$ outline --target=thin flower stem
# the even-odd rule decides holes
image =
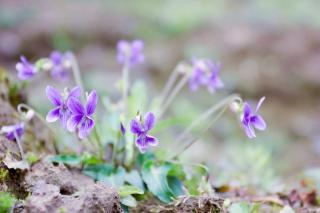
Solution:
[[[208,109],[208,110],[203,113],[186,128],[177,138],[177,143],[181,142],[182,138],[183,140],[185,136],[190,133],[193,128],[194,128],[202,122],[210,117],[211,115],[224,106],[225,106],[234,101],[239,100],[241,101],[241,98],[236,94],[234,94],[227,97],[216,104],[215,104]]]
[[[103,158],[103,146],[100,139],[98,132],[96,127],[94,127],[93,131],[94,133],[98,148],[98,152],[101,158]]]
[[[76,85],[78,85],[81,89],[83,95],[82,96],[83,102],[85,99],[85,90],[83,82],[81,77],[81,73],[79,67],[79,65],[76,58],[72,52],[71,55],[71,61],[74,78]],[[98,133],[95,126],[94,131],[95,136],[97,145],[98,145],[98,151],[100,155],[104,155],[100,153],[104,152],[103,151],[102,148],[103,147],[100,140]],[[91,141],[90,139],[90,143],[94,143]]]
[[[126,61],[123,66],[122,72],[123,82],[122,81],[123,85],[122,92],[124,107],[124,111],[125,117],[126,117],[128,109],[128,96],[129,80],[129,69],[128,62]]]
[[[228,107],[229,103],[233,102],[234,101],[242,101],[240,97],[239,96],[235,94],[228,97],[224,99],[217,104],[214,105],[205,112],[196,120],[188,127],[185,130],[178,138],[177,141],[178,145],[184,137],[196,126],[203,121],[207,119],[214,113],[218,110],[221,109],[221,110],[217,116],[213,119],[207,125],[201,132],[198,137],[192,140],[188,143],[177,153],[168,159],[175,159],[178,157],[188,149],[201,138],[202,135],[211,128],[212,125],[221,117]]]
[[[78,85],[79,86],[81,90],[83,95],[82,96],[83,101],[85,98],[85,92],[83,82],[81,77],[80,68],[79,70],[79,65],[76,58],[73,53],[70,53],[71,62],[73,74],[74,75],[74,79],[76,83],[76,85]]]
[[[55,131],[48,125],[44,118],[31,107],[26,104],[22,104],[24,103],[17,105],[17,110],[19,114],[21,114],[23,113],[23,109],[27,110],[28,111],[32,111],[34,114],[51,132],[53,136],[55,135]],[[58,148],[57,141],[54,137],[53,141],[53,145],[52,143],[55,153],[55,154],[59,154],[59,150]]]
[[[22,160],[25,161],[25,155],[23,150],[21,141],[17,134],[16,130],[14,130],[13,133],[17,143],[21,156]]]
[[[172,91],[170,95],[168,97],[165,102],[162,106],[162,108],[159,114],[158,113],[158,118],[161,118],[176,96],[187,82],[190,74],[191,72],[182,77],[182,78],[176,86]]]
[[[160,104],[163,105],[166,97],[167,97],[167,96],[169,92],[172,88],[178,76],[179,72],[179,71],[176,67],[171,74],[167,82],[166,83],[164,88],[162,92],[160,98],[161,96],[161,100]]]

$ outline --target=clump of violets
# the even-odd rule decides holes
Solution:
[[[79,98],[81,94],[81,91],[79,87],[74,87],[71,91],[65,90],[63,94],[60,94],[56,89],[51,86],[47,86],[46,90],[46,94],[48,98],[54,106],[54,108],[48,112],[48,113],[46,117],[46,121],[51,123],[52,122],[56,122],[54,121],[60,120],[61,125],[65,128],[67,127],[67,122],[70,117],[72,113],[70,109],[68,108],[67,103],[70,98]]]
[[[143,53],[144,43],[140,40],[135,40],[131,42],[130,42],[122,40],[118,42],[117,47],[117,57],[118,63],[122,64],[126,64],[130,67],[135,66],[133,65],[139,64],[144,62],[144,57]]]
[[[37,72],[37,71],[36,67],[32,64],[23,56],[21,56],[20,59],[21,61],[16,64],[16,69],[18,72],[18,78],[21,80],[29,80],[34,77],[34,76]]]
[[[137,136],[135,143],[141,153],[145,153],[149,146],[157,146],[158,144],[158,140],[154,137],[150,135],[148,135],[148,132],[154,127],[155,123],[155,117],[153,113],[152,112],[148,112],[145,116],[143,120],[141,116],[142,115],[139,115],[131,121],[130,126],[131,132]]]
[[[219,76],[220,69],[220,65],[219,63],[215,63],[208,59],[194,59],[192,62],[193,66],[192,69],[192,73],[190,74],[189,81],[189,87],[191,91],[195,91],[201,86],[206,86],[209,91],[209,92],[214,93],[215,91],[224,87],[224,85]]]
[[[52,64],[51,73],[52,78],[57,80],[61,80],[64,81],[68,79],[70,70],[71,68],[70,58],[70,54],[68,53],[64,53],[64,54],[58,51],[53,51],[50,55],[50,59]]]
[[[250,106],[247,102],[244,102],[240,107],[237,103],[234,107],[233,105],[233,110],[239,112],[242,126],[247,136],[247,137],[251,139],[256,137],[255,130],[256,129],[260,130],[261,131],[265,130],[267,127],[266,123],[262,117],[258,113],[258,111],[265,99],[265,97],[262,97],[259,101],[257,105],[255,110],[253,111]]]
[[[6,138],[12,141],[14,141],[18,136],[18,139],[21,139],[25,131],[24,123],[20,122],[22,123],[20,123],[13,125],[3,126],[0,131],[2,133],[6,134]]]
[[[92,91],[87,97],[87,101],[85,105],[81,105],[83,104],[76,98],[72,97],[68,100],[67,105],[70,110],[72,114],[68,120],[67,125],[67,129],[72,132],[77,131],[80,139],[84,139],[85,138],[89,135],[95,124],[93,119],[93,115],[95,111],[97,104],[98,98],[96,92],[97,91]]]

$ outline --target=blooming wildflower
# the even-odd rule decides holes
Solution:
[[[267,126],[263,118],[259,115],[257,113],[261,105],[265,99],[265,97],[262,97],[259,101],[256,108],[254,112],[252,112],[251,108],[247,102],[245,102],[243,106],[241,122],[246,134],[250,139],[256,137],[254,128],[262,131],[266,129]]]
[[[63,54],[57,51],[53,51],[50,56],[50,61],[51,59],[52,65],[51,74],[52,78],[59,80],[63,80],[63,81],[67,79],[69,75],[69,70],[70,72],[71,66],[69,60],[69,53]]]
[[[144,61],[144,56],[142,50],[143,52],[144,45],[142,41],[140,40],[135,40],[131,42],[131,43],[127,41],[122,40],[118,42],[117,47],[117,52],[118,50],[117,57],[118,63],[123,64],[128,63],[128,66],[133,66],[137,64],[145,62]]]
[[[49,111],[46,117],[46,121],[49,122],[54,122],[58,120],[59,119],[63,127],[66,128],[68,119],[70,118],[71,114],[71,112],[67,106],[67,102],[71,97],[75,98],[79,98],[80,96],[81,91],[79,87],[75,87],[69,92],[65,92],[67,93],[63,95],[66,97],[63,97],[57,90],[50,86],[47,86],[46,90],[46,94],[48,98],[52,103],[55,107],[50,111]]]
[[[16,69],[18,72],[18,78],[21,80],[28,80],[32,78],[35,74],[37,71],[34,65],[28,62],[26,58],[23,56],[20,57],[21,62],[18,62],[16,65]]]
[[[207,86],[208,90],[212,93],[219,89],[223,88],[224,85],[219,76],[220,68],[220,64],[216,63],[214,63],[211,61],[207,59],[200,59],[196,60],[193,60],[193,70],[189,79],[189,87],[191,91],[195,91],[196,90],[201,86]]]
[[[73,97],[70,98],[67,103],[69,109],[71,110],[72,114],[67,123],[67,129],[72,132],[76,130],[78,130],[78,135],[80,139],[86,138],[89,134],[92,129],[93,129],[94,125],[95,124],[93,119],[92,116],[95,111],[98,99],[97,95],[95,91],[93,91],[88,95],[87,99],[87,103],[84,107],[79,100]]]
[[[148,146],[154,146],[158,145],[158,142],[156,138],[147,134],[154,127],[155,121],[155,117],[153,113],[149,112],[145,115],[143,122],[141,119],[137,118],[133,119],[130,124],[132,133],[137,135],[136,144],[136,145],[139,149],[141,153],[143,153],[147,150]]]
[[[3,126],[0,131],[0,132],[5,133],[6,133],[6,138],[13,141],[14,139],[15,141],[15,135],[20,139],[24,133],[25,129],[24,127],[24,123],[19,123],[15,125]]]

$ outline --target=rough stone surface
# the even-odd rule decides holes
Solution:
[[[98,213],[102,212],[113,213],[122,212],[120,204],[120,199],[118,194],[115,189],[109,187],[99,183],[95,183],[92,179],[83,175],[76,170],[70,170],[61,164],[54,165],[44,160],[34,165],[25,177],[25,188],[30,191],[30,195],[23,206],[17,206],[16,212],[30,213],[63,212],[86,213]]]

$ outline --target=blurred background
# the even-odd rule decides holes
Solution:
[[[260,111],[269,125],[267,131],[258,133],[258,138],[253,140],[247,139],[234,115],[228,111],[216,124],[201,141],[192,147],[183,157],[194,162],[206,162],[211,169],[216,185],[232,182],[237,185],[257,185],[267,189],[284,181],[290,181],[306,171],[319,166],[320,142],[320,17],[318,0],[220,0],[141,0],[137,1],[85,0],[54,1],[30,0],[0,0],[0,65],[8,70],[14,79],[16,74],[15,65],[21,53],[32,61],[44,56],[48,56],[53,49],[62,51],[73,50],[78,58],[87,87],[105,91],[111,97],[117,97],[115,81],[121,76],[121,66],[117,64],[115,48],[118,40],[139,38],[145,41],[145,63],[131,71],[132,79],[144,79],[147,83],[150,97],[159,94],[171,72],[179,61],[196,57],[206,57],[222,63],[221,77],[226,85],[225,91],[212,95],[204,89],[191,94],[186,87],[175,101],[170,111],[170,116],[183,117],[189,122],[224,95],[233,92],[240,93],[244,99],[258,101],[260,97],[266,96],[266,100]],[[49,106],[43,91],[47,84],[60,85],[44,76],[36,79],[30,84],[29,99],[32,105],[40,107],[44,115]],[[161,148],[168,148],[174,141],[174,134],[170,136],[161,136]]]

